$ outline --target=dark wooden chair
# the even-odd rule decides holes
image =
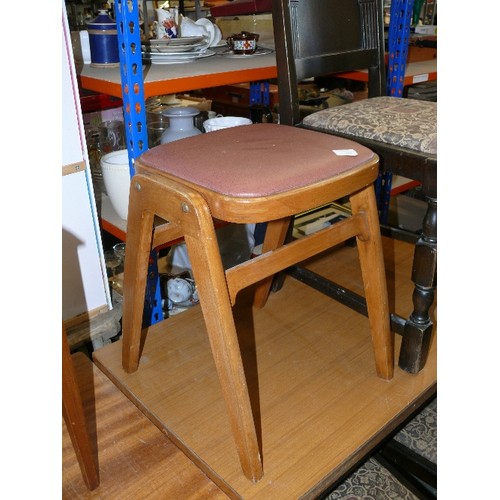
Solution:
[[[261,307],[266,303],[274,274],[286,268],[356,236],[368,307],[376,370],[379,377],[390,380],[393,375],[393,338],[390,330],[384,265],[378,216],[373,184],[378,175],[378,157],[371,150],[349,140],[294,127],[274,124],[255,124],[226,129],[179,140],[150,149],[135,160],[135,173],[131,182],[127,231],[127,251],[125,261],[123,315],[123,366],[126,372],[134,372],[139,366],[141,347],[141,330],[150,250],[180,237],[185,240],[212,350],[243,472],[251,481],[261,479],[263,472],[259,447],[232,309],[239,291],[255,284],[254,306]],[[224,271],[215,233],[214,220],[239,224],[268,223],[261,255]],[[344,196],[350,197],[353,216],[300,240],[283,244],[292,216]],[[340,156],[340,150],[355,149],[357,156]],[[155,216],[169,222],[154,229]]]
[[[424,367],[433,327],[428,311],[434,300],[437,270],[437,114],[436,103],[386,96],[384,25],[383,20],[383,0],[273,0],[273,22],[278,71],[280,124],[297,126],[354,140],[370,148],[379,155],[382,169],[420,182],[429,207],[423,222],[423,231],[419,238],[413,235],[416,245],[412,278],[415,285],[413,299],[414,309],[408,320],[392,315],[392,329],[404,336],[398,366],[414,374]],[[299,103],[298,84],[307,79],[332,76],[339,73],[366,69],[368,76],[368,98],[315,112],[301,119]],[[362,313],[364,307],[359,297],[351,297],[349,302],[358,304]],[[344,295],[332,293],[336,298]]]

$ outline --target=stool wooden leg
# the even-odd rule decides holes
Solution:
[[[125,371],[129,373],[136,371],[138,367],[140,355],[142,326],[148,266],[151,248],[154,215],[148,211],[144,211],[142,202],[145,197],[137,190],[131,189],[130,193],[127,232],[127,244],[125,260],[124,277],[122,330],[122,364]]]
[[[210,219],[210,228],[207,221],[200,224],[201,231],[198,238],[186,234],[185,238],[195,280],[214,359],[224,396],[230,423],[244,475],[253,481],[259,480],[263,474],[260,451],[252,411],[228,289],[213,226]]]
[[[268,222],[263,246],[262,253],[274,250],[283,245],[290,225],[291,218],[287,218],[285,219],[277,220]],[[273,275],[259,283],[256,287],[254,294],[253,306],[257,308],[263,308],[266,303],[273,283],[274,275]]]
[[[140,174],[136,174],[132,180],[130,195],[127,234],[127,251],[125,261],[123,316],[123,367],[129,372],[137,369],[140,354],[141,326],[148,262],[152,239],[153,213],[173,224],[176,237],[184,235],[209,339],[242,469],[245,475],[253,481],[259,480],[263,473],[259,447],[232,310],[229,293],[212,219],[209,209],[201,195],[184,186],[173,181]],[[169,240],[165,235],[154,239],[154,244]]]
[[[370,186],[350,197],[353,215],[358,213],[365,215],[367,226],[367,233],[357,237],[358,250],[363,279],[373,345],[375,356],[376,370],[379,377],[389,380],[393,377],[394,365],[394,343],[393,336],[390,330],[390,321],[385,270],[377,208],[373,186]]]

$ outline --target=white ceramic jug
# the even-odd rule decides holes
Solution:
[[[153,24],[153,29],[157,39],[169,39],[178,37],[178,11],[176,8],[172,8],[166,9],[158,8],[156,10],[157,20]]]

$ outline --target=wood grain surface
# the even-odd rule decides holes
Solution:
[[[415,376],[396,368],[393,381],[386,382],[376,376],[368,323],[366,318],[296,281],[289,278],[281,291],[272,295],[263,310],[252,309],[244,292],[235,305],[238,334],[262,452],[264,475],[260,482],[252,483],[242,473],[227,417],[200,309],[196,307],[148,329],[139,370],[129,375],[122,370],[120,341],[94,352],[94,361],[147,416],[161,429],[228,495],[235,498],[277,499],[312,498],[350,469],[409,416],[436,390],[436,338],[432,342],[430,356],[424,369]],[[413,245],[383,238],[390,309],[405,317],[411,312],[412,283],[410,279]],[[362,286],[357,249],[345,246],[311,260],[309,267],[360,293]],[[197,490],[201,484],[194,479],[186,488]],[[119,415],[115,414],[115,426],[125,425]],[[396,336],[395,348],[398,353],[401,338]],[[169,495],[169,488],[162,483],[163,493]],[[181,495],[171,498],[193,498]]]
[[[159,429],[152,424],[84,354],[78,353],[72,356],[84,401],[89,427],[97,453],[100,478],[100,485],[91,493],[84,483],[66,426],[63,421],[62,452],[62,499],[137,499],[141,498],[158,499],[170,498],[200,500],[209,498],[219,500],[227,498]]]

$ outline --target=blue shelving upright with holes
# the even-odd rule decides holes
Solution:
[[[120,67],[124,119],[126,139],[129,158],[130,173],[131,179],[135,172],[134,165],[135,159],[148,149],[147,129],[142,64],[138,0],[115,0],[115,17],[117,25],[117,35],[119,47]],[[161,292],[157,260],[157,253],[154,249],[151,254],[148,271],[144,312],[144,325],[151,325],[163,319]]]
[[[388,53],[387,76],[386,80],[387,84],[387,95],[395,97],[403,97],[405,72],[407,59],[414,0],[391,0],[389,32],[388,33]],[[384,172],[378,179],[377,184],[379,191],[377,198],[379,207],[380,221],[385,224],[388,220],[388,216],[390,199],[390,193],[392,185],[392,172]]]
[[[413,8],[413,0],[391,0],[390,20],[388,38],[388,60],[387,83],[387,94],[396,97],[403,97],[405,71],[408,53],[408,49]]]

